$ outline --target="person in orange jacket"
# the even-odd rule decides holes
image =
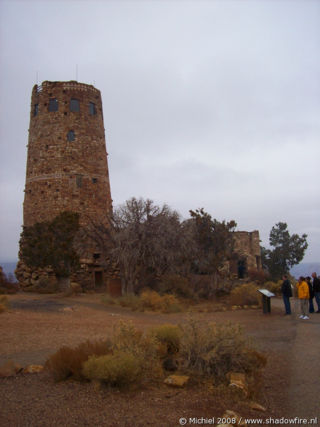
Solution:
[[[310,318],[307,315],[308,306],[309,298],[309,288],[307,283],[304,277],[301,276],[297,284],[298,293],[298,297],[300,301],[300,305],[301,313],[300,318],[306,320]]]

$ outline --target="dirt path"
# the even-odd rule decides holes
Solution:
[[[320,313],[310,314],[310,320],[295,320],[297,329],[296,338],[292,349],[291,370],[291,378],[289,390],[289,403],[290,413],[293,418],[296,416],[309,419],[318,417],[318,423],[320,426]]]

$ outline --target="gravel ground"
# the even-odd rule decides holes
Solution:
[[[180,417],[205,417],[209,418],[221,416],[226,409],[236,410],[243,416],[254,418],[269,416],[276,417],[315,417],[319,406],[318,366],[320,314],[313,314],[309,322],[302,323],[296,316],[282,316],[282,300],[272,300],[272,314],[265,315],[259,310],[248,310],[192,314],[203,321],[234,322],[242,324],[260,350],[268,355],[268,363],[263,376],[263,384],[257,400],[268,409],[266,414],[249,409],[245,403],[227,400],[221,396],[216,396],[194,383],[182,390],[168,388],[162,384],[148,388],[122,392],[105,389],[98,389],[92,384],[81,384],[71,381],[55,384],[46,372],[38,374],[20,374],[15,377],[0,379],[0,426],[146,426],[176,426]],[[75,345],[87,339],[99,339],[111,334],[113,327],[120,319],[133,321],[136,326],[144,329],[159,324],[184,322],[188,317],[187,313],[171,314],[139,313],[117,307],[100,305],[100,295],[90,295],[68,298],[60,296],[30,295],[19,294],[10,296],[11,309],[1,315],[0,330],[0,365],[10,359],[23,365],[44,363],[47,357],[63,345]]]

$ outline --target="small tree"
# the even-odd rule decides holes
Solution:
[[[226,261],[230,260],[232,254],[234,242],[233,233],[237,225],[234,220],[227,222],[224,221],[220,222],[216,219],[212,219],[211,215],[206,212],[202,208],[195,211],[190,210],[191,222],[193,229],[195,246],[194,257],[194,262],[196,273],[212,275],[215,283],[216,283],[219,275],[219,272],[224,265]]]
[[[32,226],[24,226],[21,234],[20,245],[20,254],[21,258],[27,266],[42,268],[51,266],[54,272],[58,278],[67,277],[79,266],[79,257],[73,246],[75,236],[79,229],[79,214],[66,211],[60,214],[51,221],[36,223]]]
[[[139,287],[149,285],[148,281],[167,273],[171,273],[178,272],[183,262],[182,249],[184,242],[182,230],[179,215],[176,211],[172,211],[166,204],[161,207],[155,205],[152,200],[147,200],[132,198],[115,210],[113,220],[113,230],[114,244],[113,255],[118,262],[124,285],[124,291],[130,293],[134,292]]]
[[[287,224],[283,222],[278,222],[271,230],[269,238],[269,244],[275,249],[268,249],[262,248],[263,258],[263,263],[267,268],[274,279],[280,279],[285,274],[287,274],[292,266],[297,264],[302,261],[306,250],[308,246],[307,240],[307,235],[303,234],[301,237],[297,234],[290,235],[290,234],[287,228]]]
[[[133,293],[145,286],[150,286],[157,279],[166,274],[178,274],[187,269],[190,264],[187,260],[187,255],[190,250],[189,235],[185,232],[178,213],[170,209],[167,205],[157,206],[150,200],[132,198],[114,210],[113,217],[108,219],[103,223],[98,224],[91,220],[89,226],[84,230],[84,239],[90,239],[103,255],[103,260],[106,268],[115,265],[119,268],[122,284],[122,293]]]

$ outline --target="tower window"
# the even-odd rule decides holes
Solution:
[[[39,108],[39,104],[35,104],[34,106],[33,115],[36,116],[38,115]]]
[[[70,130],[67,134],[67,139],[70,143],[71,142],[75,140],[75,134],[73,130]]]
[[[79,112],[80,110],[80,104],[78,99],[71,98],[70,103],[70,111],[73,112]]]
[[[92,183],[94,183],[94,184],[98,182],[98,179],[96,178],[92,178]]]
[[[50,98],[49,102],[48,109],[49,112],[53,112],[58,111],[58,100],[55,98]]]
[[[96,115],[97,113],[96,109],[96,105],[94,103],[90,102],[89,105],[89,114],[92,115]]]

